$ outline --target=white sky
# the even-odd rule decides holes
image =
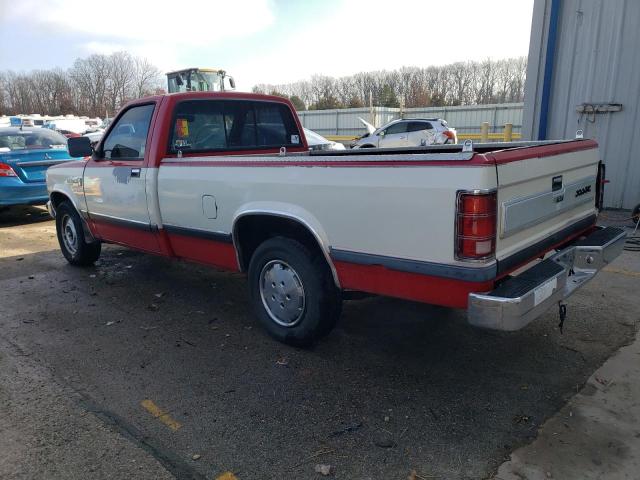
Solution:
[[[0,69],[28,70],[37,68],[68,67],[76,57],[122,50],[147,57],[164,71],[190,66],[226,68],[236,78],[239,88],[244,91],[257,83],[285,83],[307,78],[316,73],[337,76],[347,75],[363,71],[444,64],[458,61],[526,55],[528,51],[533,0],[365,0],[190,0],[183,2],[128,0],[0,0]],[[15,52],[15,38],[19,38],[21,48]]]

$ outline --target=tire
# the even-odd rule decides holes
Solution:
[[[640,204],[633,208],[631,218],[634,225],[638,224],[638,223],[640,220]]]
[[[256,250],[251,258],[248,274],[250,299],[258,319],[270,335],[282,343],[299,347],[309,346],[330,332],[335,326],[341,312],[341,294],[334,282],[330,269],[322,255],[315,255],[298,241],[283,237],[274,237],[262,243]]]
[[[87,266],[91,265],[100,257],[101,249],[101,242],[97,241],[86,243],[82,221],[77,211],[70,202],[64,200],[56,209],[56,227],[59,244],[62,252],[67,261],[72,265],[77,266]]]

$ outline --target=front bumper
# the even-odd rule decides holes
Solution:
[[[507,280],[494,290],[485,294],[469,293],[468,320],[472,325],[495,330],[512,331],[521,329],[546,311],[566,298],[589,281],[605,266],[622,253],[626,235],[623,229],[613,227],[601,228],[520,274]]]

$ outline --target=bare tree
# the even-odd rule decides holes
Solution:
[[[155,93],[161,85],[160,71],[146,59],[135,57],[126,52],[117,52],[110,55],[94,55],[84,58],[78,58],[69,69],[36,70],[26,73],[18,73],[11,71],[0,71],[0,114],[37,113],[54,115],[73,113],[81,115],[102,116],[107,112],[113,114],[128,100]]]
[[[161,76],[159,69],[146,58],[136,58],[134,62],[135,66],[134,84],[135,88],[134,97],[139,98],[151,94],[161,86],[160,78]]]
[[[363,72],[347,77],[335,78],[315,74],[311,79],[288,84],[274,85],[257,85],[253,90],[263,92],[278,91],[290,97],[296,95],[310,108],[337,108],[335,106],[368,105],[370,96],[375,105],[395,104],[394,98],[408,107],[458,105],[503,102],[517,102],[523,100],[526,69],[526,57],[520,57],[496,61],[488,60],[481,62],[460,62],[449,65],[423,68],[415,67],[403,67],[399,70]]]

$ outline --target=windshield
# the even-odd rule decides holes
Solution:
[[[62,149],[67,147],[67,139],[62,135],[55,131],[44,129],[39,129],[35,130],[15,130],[8,132],[0,132],[0,148],[7,148],[12,151],[21,150],[44,149],[58,148]]]
[[[168,76],[169,92],[204,91],[220,91],[220,78],[217,72],[190,71]],[[178,76],[180,76],[181,81],[178,81]]]

